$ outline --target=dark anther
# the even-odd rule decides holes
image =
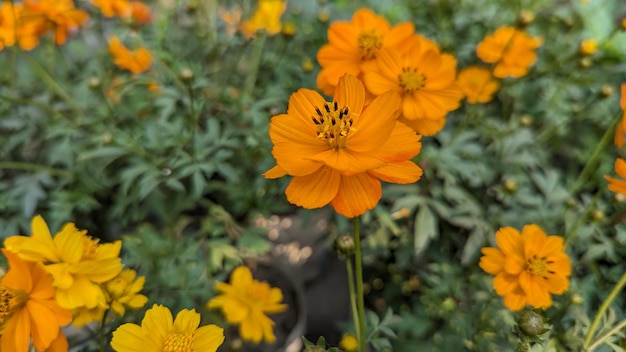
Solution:
[[[336,122],[335,118],[333,118],[331,119],[331,123],[333,126],[337,123]]]
[[[315,109],[317,113],[320,117],[323,117],[323,115],[321,111],[320,112],[319,108],[316,107]]]
[[[551,270],[550,270],[548,272],[549,274],[553,274],[554,276],[555,272]]]
[[[326,108],[327,113],[330,113],[330,109],[328,105],[329,104],[324,104],[325,110]]]
[[[555,262],[553,261],[548,261],[545,263],[549,264],[553,264]]]
[[[333,103],[334,103],[334,111],[337,111],[338,109],[338,104],[335,100]]]
[[[321,124],[320,123],[315,117],[312,117],[313,122],[317,125]]]

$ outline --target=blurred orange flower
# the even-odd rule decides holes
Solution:
[[[477,51],[477,56],[486,63],[491,63],[496,64],[492,74],[496,77],[503,78],[508,76],[518,78],[526,75],[530,66],[536,61],[537,57],[535,50],[542,45],[542,39],[537,37],[531,37],[523,31],[509,26],[502,26],[496,30],[493,34],[487,36],[478,44]]]
[[[607,181],[609,182],[608,187],[612,192],[620,193],[626,195],[626,180],[626,160],[619,158],[616,159],[614,167],[615,171],[622,179],[613,178],[607,175],[604,176]]]
[[[135,23],[140,24],[149,24],[152,20],[152,15],[149,7],[145,3],[138,1],[133,1],[130,3],[131,13],[130,17],[131,17]]]
[[[13,5],[13,3],[9,1],[3,1],[0,5],[0,51],[3,50],[5,46],[9,47],[14,45],[17,37],[16,28],[16,16],[18,16],[22,9],[21,5]]]
[[[90,0],[94,5],[99,8],[102,13],[105,17],[111,17],[118,16],[124,18],[129,17],[131,13],[131,9],[130,4],[128,0]]]
[[[237,32],[240,28],[241,24],[241,17],[242,13],[239,7],[236,7],[230,11],[225,10],[221,7],[218,11],[218,15],[226,24],[224,30],[227,35],[231,36]]]
[[[9,270],[2,278],[0,285],[0,350],[4,351],[21,352],[28,352],[31,339],[36,349],[42,351],[47,349],[55,351],[68,350],[68,344],[65,335],[61,332],[60,327],[69,324],[72,319],[71,311],[60,307],[56,300],[56,290],[53,284],[53,279],[40,263],[28,262],[19,258],[17,254],[1,249],[8,262]]]
[[[30,0],[25,0],[23,10],[20,15],[20,27],[25,27],[27,33],[34,32],[38,37],[49,31],[53,31],[54,35],[54,40],[57,45],[61,45],[65,44],[68,35],[73,31],[75,31],[89,19],[87,12],[75,8],[72,0],[42,0],[38,1]],[[35,38],[33,47],[38,45],[38,39]]]
[[[615,134],[614,138],[614,142],[616,146],[620,147],[620,148],[624,146],[624,135],[626,132],[626,83],[621,84],[621,89],[620,108],[624,111],[621,119],[618,123]]]
[[[460,71],[457,78],[457,84],[464,94],[467,102],[472,104],[481,103],[487,103],[493,99],[493,95],[500,87],[500,83],[492,75],[490,70],[486,68],[477,66],[470,66]]]
[[[280,33],[282,26],[280,19],[287,6],[286,0],[259,0],[258,7],[252,16],[248,21],[244,21],[241,25],[242,31],[247,38],[252,37],[257,32],[264,29],[266,33],[271,36]]]
[[[569,257],[563,250],[564,242],[562,237],[556,236],[547,236],[541,228],[534,223],[523,227],[521,233],[517,229],[510,227],[500,228],[496,234],[496,241],[499,248],[488,247],[481,250],[482,254],[479,265],[484,271],[495,276],[493,283],[496,293],[504,297],[504,305],[511,310],[516,311],[523,309],[527,303],[535,308],[541,308],[546,309],[552,305],[552,300],[550,294],[561,294],[566,291],[569,285],[568,279],[571,274],[571,265]]]
[[[459,106],[463,93],[456,84],[456,59],[451,54],[442,54],[435,43],[419,35],[414,35],[412,39],[412,45],[410,49],[405,55],[401,55],[398,51],[390,49],[384,49],[378,52],[377,67],[366,66],[363,75],[363,80],[368,91],[375,95],[380,95],[390,90],[397,92],[402,97],[402,112],[399,120],[406,124],[422,135],[434,135],[444,127],[446,114]]]
[[[109,39],[109,53],[113,56],[115,64],[122,69],[124,69],[136,74],[143,72],[149,69],[152,63],[152,57],[149,51],[144,48],[140,48],[132,52],[122,44],[117,37],[114,36]]]
[[[381,197],[381,187],[380,180],[403,184],[415,182],[421,177],[422,171],[411,159],[421,151],[420,137],[409,127],[397,121],[401,105],[400,96],[394,91],[389,91],[375,98],[369,105],[365,105],[365,90],[361,82],[353,76],[345,74],[340,80],[332,101],[328,102],[317,92],[307,89],[301,89],[291,95],[287,114],[276,115],[271,119],[269,135],[274,145],[271,151],[278,165],[264,173],[265,178],[276,178],[288,175],[294,176],[285,192],[289,202],[309,209],[322,207],[330,203],[338,213],[350,218],[356,217],[375,207]]]
[[[328,44],[323,45],[318,52],[317,57],[321,70],[317,77],[317,86],[326,95],[331,96],[341,77],[346,73],[361,79],[362,66],[366,63],[377,60],[378,54],[383,48],[388,48],[400,55],[406,53],[412,45],[414,30],[413,24],[407,22],[391,27],[383,17],[376,14],[370,9],[362,8],[355,12],[351,21],[340,21],[332,23],[328,30]]]

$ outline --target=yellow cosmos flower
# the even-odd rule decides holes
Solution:
[[[137,309],[141,308],[147,303],[148,299],[145,295],[139,293],[143,288],[145,280],[143,276],[136,278],[136,272],[131,269],[125,269],[113,279],[101,284],[106,297],[106,305],[89,309],[84,307],[77,310],[73,323],[76,326],[82,326],[94,321],[101,321],[107,309],[110,309],[122,318],[125,313],[126,307],[133,309]]]
[[[490,70],[483,67],[475,66],[470,66],[460,71],[457,78],[457,84],[464,94],[467,102],[472,104],[481,103],[486,103],[492,100],[495,92],[500,88],[500,84],[492,75]]]
[[[616,159],[614,166],[615,172],[622,178],[620,179],[614,178],[606,175],[603,177],[609,182],[608,187],[612,192],[620,193],[626,196],[626,160],[620,158]]]
[[[500,78],[508,77],[518,78],[526,75],[530,66],[536,61],[537,57],[535,50],[542,45],[542,39],[537,37],[531,37],[522,30],[507,26],[502,26],[496,30],[493,34],[487,36],[481,41],[477,47],[477,56],[486,63],[491,63],[495,64],[493,75]]]
[[[456,59],[452,55],[440,53],[438,46],[433,42],[416,34],[412,39],[412,46],[405,56],[394,50],[387,49],[379,51],[376,68],[371,65],[364,66],[363,81],[368,91],[375,95],[380,95],[388,91],[395,91],[402,97],[402,113],[399,120],[409,126],[422,135],[433,135],[443,129],[446,114],[459,106],[464,93],[456,86]]]
[[[317,87],[328,96],[333,95],[334,90],[342,76],[347,73],[359,78],[364,64],[376,60],[380,51],[385,48],[401,54],[405,53],[411,45],[411,38],[414,33],[414,25],[407,22],[391,27],[386,20],[369,9],[363,8],[355,12],[351,21],[340,21],[332,23],[328,30],[328,44],[322,46],[318,52],[317,57],[321,70],[317,77]]]
[[[95,240],[87,236],[85,230],[78,230],[73,223],[68,223],[63,226],[62,230],[52,237],[48,227],[43,218],[38,215],[33,218],[31,225],[32,237],[14,236],[5,239],[5,247],[26,261],[41,262],[54,279],[54,284],[57,288],[56,296],[59,303],[62,307],[71,309],[81,307],[93,308],[99,305],[106,305],[106,298],[102,289],[99,284],[114,278],[123,269],[119,256],[121,245],[121,240],[108,244],[100,244]]]
[[[263,340],[268,343],[273,343],[276,339],[273,330],[274,323],[266,314],[281,313],[287,309],[287,305],[280,303],[283,299],[282,291],[278,288],[273,288],[266,282],[260,282],[253,279],[250,269],[244,266],[240,266],[235,269],[231,275],[230,284],[216,282],[215,289],[222,294],[211,299],[207,304],[209,308],[220,308],[230,324],[238,324],[241,338],[258,344]]]
[[[0,285],[0,351],[28,352],[31,340],[38,352],[48,349],[55,351],[67,351],[68,343],[64,334],[60,331],[60,327],[69,324],[72,319],[71,311],[61,308],[55,300],[56,291],[52,278],[39,263],[28,262],[21,259],[15,254],[3,249],[1,249],[9,264],[9,270],[2,278]]]
[[[147,310],[140,326],[136,324],[128,323],[122,325],[113,332],[111,343],[112,348],[118,352],[215,352],[224,340],[223,329],[213,324],[198,327],[201,319],[200,314],[193,310],[184,309],[177,314],[173,321],[171,310],[165,306],[155,304],[151,309]]]
[[[258,7],[257,9],[249,20],[242,23],[242,30],[245,36],[249,38],[253,36],[257,31],[263,30],[270,36],[280,33],[282,26],[280,19],[287,6],[286,2],[282,0],[259,0]]]
[[[626,132],[626,83],[621,84],[621,90],[620,107],[622,111],[623,109],[623,114],[621,119],[618,124],[616,130],[614,137],[614,144],[620,148],[624,146],[624,135]]]
[[[422,171],[411,159],[421,151],[420,137],[409,127],[397,121],[401,100],[396,92],[390,91],[374,99],[369,105],[365,106],[365,91],[362,83],[352,75],[345,75],[339,82],[332,102],[328,102],[317,92],[307,89],[300,89],[290,97],[287,114],[276,115],[271,119],[269,135],[274,145],[272,152],[278,165],[264,173],[265,178],[275,178],[290,174],[293,178],[286,190],[286,195],[289,202],[309,209],[322,207],[330,203],[338,213],[351,218],[358,216],[375,207],[381,196],[380,180],[402,184],[413,183],[421,177]]]
[[[486,272],[495,276],[493,283],[496,293],[504,297],[504,305],[514,311],[522,310],[528,304],[535,308],[541,308],[546,309],[552,305],[552,299],[550,294],[561,294],[565,292],[569,285],[568,279],[571,274],[571,266],[570,259],[563,250],[564,243],[562,237],[554,236],[547,236],[541,228],[534,224],[523,226],[521,234],[517,229],[506,227],[499,229],[496,234],[496,241],[499,248],[483,248],[479,266]]]
[[[592,39],[585,39],[587,40],[583,40],[580,44],[579,49],[580,54],[584,56],[588,56],[592,55],[597,51],[598,47],[596,40]]]
[[[339,344],[339,348],[344,351],[347,352],[354,352],[358,351],[359,346],[358,341],[355,335],[353,334],[344,334],[341,339]]]

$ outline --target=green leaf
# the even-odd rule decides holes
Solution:
[[[431,240],[437,238],[439,233],[438,224],[438,220],[428,206],[421,206],[418,211],[415,218],[414,243],[414,250],[417,255],[421,254],[427,247]]]

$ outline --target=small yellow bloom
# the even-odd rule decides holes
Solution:
[[[280,19],[287,6],[286,0],[259,0],[258,8],[257,9],[250,19],[242,24],[242,30],[245,36],[248,38],[252,37],[255,33],[261,30],[265,30],[266,34],[271,36],[280,33],[282,26]]]
[[[224,334],[222,328],[212,324],[198,327],[201,319],[200,314],[193,310],[184,309],[177,314],[173,321],[171,310],[165,306],[155,304],[151,309],[147,310],[141,325],[129,323],[123,324],[114,331],[111,343],[112,348],[118,352],[135,352],[139,351],[160,352],[215,352],[224,341]]]
[[[286,22],[283,26],[282,30],[282,34],[289,37],[294,36],[297,30],[296,24],[292,22]]]
[[[87,236],[85,230],[78,230],[73,223],[68,223],[63,226],[62,230],[52,237],[48,227],[43,218],[37,214],[31,222],[32,236],[13,236],[6,239],[4,245],[10,251],[18,254],[20,258],[29,261],[42,263],[44,267],[54,278],[54,284],[57,288],[56,297],[60,306],[70,309],[82,307],[92,308],[106,305],[106,297],[99,284],[108,281],[120,273],[122,266],[119,256],[121,248],[121,241],[107,244],[100,244],[95,240]]]
[[[355,352],[357,351],[359,346],[358,341],[355,335],[351,334],[344,334],[341,339],[339,346],[343,351],[348,352]]]
[[[268,343],[274,343],[276,339],[273,330],[274,323],[266,314],[281,313],[287,309],[287,305],[280,303],[283,299],[282,291],[278,288],[273,288],[266,282],[261,282],[253,279],[250,269],[244,266],[240,266],[235,269],[231,275],[231,284],[216,282],[215,289],[222,294],[211,299],[208,303],[208,308],[220,308],[230,324],[239,324],[240,338],[259,344],[263,340]]]
[[[589,56],[594,54],[597,50],[598,46],[597,42],[593,39],[585,39],[587,40],[583,40],[580,44],[579,51],[581,55],[585,56]]]
[[[302,66],[303,70],[308,72],[313,70],[314,66],[314,65],[313,61],[309,58],[305,58],[302,62]]]

